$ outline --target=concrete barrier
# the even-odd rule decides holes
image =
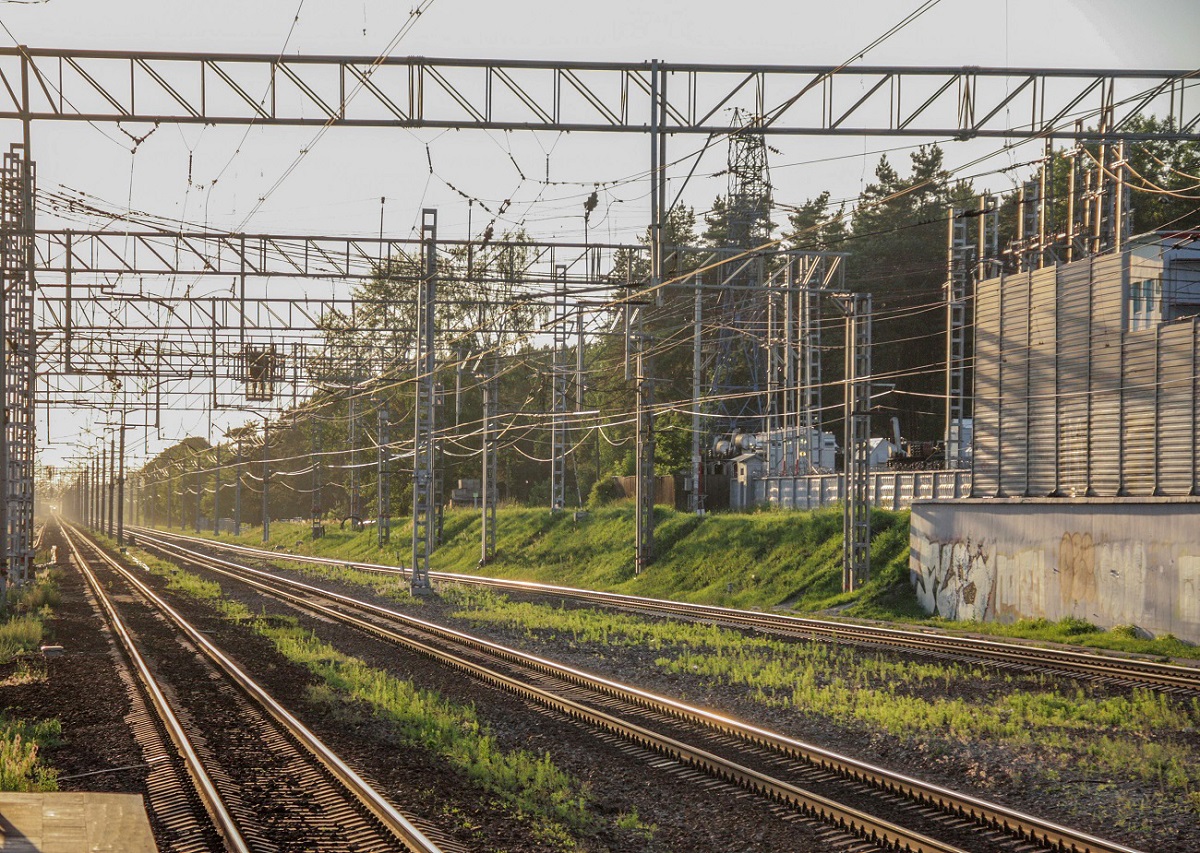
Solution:
[[[1021,618],[1081,618],[1104,628],[1127,624],[1153,634],[1170,633],[1189,642],[1200,643],[1200,500],[1185,498],[1091,499],[1033,498],[913,502],[910,533],[910,577],[925,611],[951,619],[1011,622]]]

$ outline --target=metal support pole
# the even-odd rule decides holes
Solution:
[[[433,546],[435,518],[435,431],[436,427],[435,344],[435,308],[437,284],[437,211],[425,208],[422,213],[422,239],[424,254],[423,278],[418,290],[418,327],[415,369],[414,458],[411,591],[415,596],[430,592],[429,561]]]
[[[110,444],[106,461],[106,520],[105,533],[112,539],[115,535],[115,516],[116,478],[115,474],[116,460],[116,436],[112,435],[110,439]]]
[[[652,359],[646,354],[647,341],[644,329],[644,308],[638,308],[638,326],[635,380],[636,396],[636,452],[637,456],[635,550],[635,571],[640,573],[654,560],[654,486],[653,380],[650,375]],[[666,144],[664,129],[666,79],[657,60],[651,60],[651,114],[650,119],[651,177],[651,257],[650,288],[660,305],[662,298],[664,240],[666,209],[665,162]]]
[[[378,411],[377,436],[377,515],[376,521],[378,546],[382,548],[390,541],[390,499],[388,461],[388,442],[389,412],[382,408]]]
[[[169,531],[172,525],[172,494],[174,490],[174,486],[170,470],[170,463],[168,463],[165,469],[166,507],[166,527]]]
[[[348,514],[351,530],[359,530],[361,526],[360,496],[359,491],[357,432],[357,392],[356,381],[351,382],[351,394],[348,404],[349,483],[348,498]]]
[[[117,481],[118,492],[117,501],[117,525],[116,529],[117,539],[117,544],[122,547],[125,543],[124,529],[125,509],[125,471],[126,431],[125,427],[126,413],[123,409],[120,430]]]
[[[1130,233],[1130,205],[1128,175],[1127,148],[1125,140],[1121,140],[1118,144],[1116,152],[1116,160],[1114,164],[1114,217],[1113,229],[1114,249],[1120,252],[1128,241]]]
[[[482,386],[483,400],[481,502],[481,551],[480,566],[488,563],[495,557],[496,545],[497,463],[497,446],[494,420],[497,403],[498,384],[493,370],[483,379]]]
[[[653,414],[653,378],[648,375],[649,358],[646,354],[648,343],[642,327],[642,312],[639,308],[638,323],[639,327],[635,382],[636,386],[636,454],[637,458],[635,546],[635,571],[639,573],[649,566],[654,557],[654,549],[655,449]]]
[[[309,421],[310,443],[310,465],[312,473],[311,483],[310,512],[311,536],[315,540],[324,536],[324,527],[322,521],[320,501],[321,486],[320,481],[320,462],[317,455],[318,443],[317,421],[313,419]]]
[[[221,468],[220,443],[218,439],[215,449],[214,493],[213,506],[213,534],[219,536],[220,532],[220,515],[219,510],[220,502],[221,480]]]
[[[561,511],[565,505],[566,431],[566,420],[568,389],[566,360],[568,343],[566,289],[566,266],[557,266],[556,271],[552,335],[553,339],[551,375],[552,390],[551,413],[551,462],[550,507],[552,512]]]
[[[237,459],[235,465],[234,536],[240,536],[241,530],[242,500],[242,464],[243,460],[242,451],[242,446],[243,438],[240,432],[237,438]]]
[[[198,454],[195,459],[196,470],[195,471],[195,492],[194,515],[194,530],[196,534],[200,533],[202,528],[201,521],[202,512],[201,503],[203,488],[203,467],[201,458]]]
[[[703,431],[702,424],[702,347],[703,277],[697,274],[695,281],[694,294],[692,387],[691,479],[690,508],[696,515],[703,515],[705,511],[705,500],[703,459],[702,450]]]
[[[262,459],[262,540],[264,544],[269,542],[269,512],[268,489],[270,476],[269,461],[269,420],[264,417]]]
[[[661,132],[659,111],[660,103],[660,94],[659,90],[661,77],[658,60],[650,60],[650,124],[649,128],[650,156],[649,178],[650,182],[650,225],[649,229],[650,245],[650,283],[657,300],[662,298],[657,286],[661,281],[663,262],[662,211],[660,207],[659,183],[661,179],[659,136]]]
[[[846,356],[844,411],[845,422],[844,459],[845,494],[843,504],[843,590],[848,592],[857,589],[869,579],[870,563],[870,430],[869,417],[871,402],[871,294],[850,294],[847,299],[845,324]]]
[[[0,318],[0,339],[4,347],[4,357],[0,366],[0,598],[4,596],[7,583],[20,585],[31,576],[32,566],[35,438],[34,399],[36,344],[34,301],[36,290],[34,240],[34,165],[30,157],[29,71],[27,55],[21,52],[23,144],[13,145],[5,155],[0,173],[0,289],[4,290]]]
[[[821,294],[817,289],[806,288],[800,292],[799,340],[802,362],[801,382],[798,424],[801,434],[797,447],[796,471],[801,474],[807,474],[821,465],[822,429],[823,424],[822,407],[821,331],[820,327],[821,305]]]
[[[966,405],[965,395],[967,323],[966,319],[968,288],[974,266],[972,255],[974,248],[970,239],[966,207],[952,207],[949,221],[948,248],[948,280],[946,286],[946,408],[944,442],[946,469],[960,469],[964,458],[962,436]]]

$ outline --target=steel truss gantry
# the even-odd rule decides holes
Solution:
[[[483,59],[203,53],[51,49],[20,46],[0,49],[0,119],[201,124],[247,124],[619,132],[719,135],[729,132],[726,112],[734,107],[758,119],[754,132],[772,135],[889,135],[966,138],[1068,137],[1076,120],[1088,121],[1126,139],[1160,137],[1162,133],[1131,135],[1126,129],[1131,118],[1150,108],[1173,122],[1175,138],[1193,138],[1200,119],[1200,102],[1191,98],[1200,82],[1193,70],[1048,69],[979,67],[799,66],[649,62],[520,61]]]
[[[46,394],[108,394],[114,383],[135,380],[150,384],[159,394],[183,388],[185,393],[205,395],[197,377],[207,377],[212,405],[221,405],[247,378],[247,354],[268,346],[276,355],[275,383],[292,385],[291,396],[335,368],[323,354],[322,318],[337,316],[340,330],[376,341],[380,336],[412,338],[416,330],[395,325],[387,301],[313,293],[304,280],[334,283],[369,279],[388,265],[419,271],[423,251],[420,240],[351,236],[177,232],[139,227],[124,232],[50,229],[36,232],[36,266],[41,282],[38,325],[48,331],[39,352]],[[477,290],[493,283],[508,295],[489,304],[519,306],[546,298],[555,285],[574,290],[597,287],[597,270],[611,268],[618,251],[632,257],[647,250],[641,245],[496,240],[484,241],[444,240],[437,243],[440,258],[472,258],[470,284]],[[342,342],[340,354],[377,376],[395,369],[396,352],[384,358],[370,346]],[[185,276],[217,296],[182,299],[172,283]],[[459,329],[443,326],[442,333],[490,331],[477,325]]]

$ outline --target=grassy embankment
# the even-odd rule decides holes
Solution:
[[[57,585],[51,572],[41,572],[35,581],[22,589],[10,590],[0,614],[0,665],[8,673],[0,682],[0,687],[33,684],[46,679],[45,668],[31,656],[37,652],[45,637],[45,621],[59,600]],[[39,748],[56,745],[61,735],[61,726],[57,719],[29,721],[10,716],[7,711],[0,713],[0,790],[28,792],[57,790],[55,771],[41,762]]]
[[[577,520],[571,512],[552,514],[541,508],[510,507],[499,510],[496,561],[478,568],[480,531],[478,511],[463,510],[446,512],[444,543],[432,557],[433,569],[548,582],[569,586],[747,608],[783,607],[805,614],[836,613],[842,616],[918,623],[943,628],[1169,657],[1196,658],[1197,649],[1170,636],[1146,639],[1127,627],[1104,631],[1080,620],[1025,620],[1012,624],[953,622],[925,617],[908,582],[908,512],[873,511],[872,578],[860,591],[841,593],[841,515],[839,509],[712,514],[704,518],[661,508],[656,509],[656,561],[641,575],[633,573],[633,507],[621,503],[594,510]],[[374,529],[354,533],[328,524],[325,538],[314,541],[306,524],[273,523],[271,545],[291,552],[367,562],[408,563],[408,545],[402,525],[395,528],[392,547],[378,548]],[[247,530],[237,542],[261,547],[261,527]]]

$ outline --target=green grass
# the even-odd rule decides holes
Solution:
[[[57,745],[61,735],[61,724],[55,719],[32,722],[0,716],[0,790],[18,792],[44,792],[57,790],[56,771],[43,765],[38,754],[40,747]]]
[[[459,609],[454,615],[475,625],[487,624],[522,633],[533,643],[566,643],[601,657],[615,648],[648,649],[656,654],[655,665],[664,671],[710,683],[730,685],[752,702],[836,725],[863,736],[887,735],[922,753],[949,754],[969,743],[986,743],[1018,755],[1040,754],[1030,778],[1041,784],[1082,769],[1105,778],[1146,785],[1158,792],[1162,803],[1191,798],[1200,788],[1200,752],[1189,734],[1200,728],[1200,700],[1182,701],[1148,689],[1115,694],[1091,685],[1059,689],[1055,681],[1040,675],[1001,673],[968,664],[899,658],[821,642],[794,642],[743,633],[719,627],[517,601],[477,587],[454,587],[444,593]],[[1029,782],[1013,774],[1012,782]]]
[[[746,608],[785,608],[795,612],[905,622],[944,629],[1076,645],[1169,658],[1197,658],[1196,647],[1168,635],[1149,639],[1124,626],[1105,631],[1081,620],[1023,620],[1013,624],[953,622],[925,616],[909,583],[908,512],[872,511],[872,575],[868,583],[851,594],[841,592],[841,516],[839,508],[810,511],[767,510],[750,513],[716,513],[703,517],[656,507],[656,561],[640,576],[633,571],[633,507],[627,502],[596,508],[577,520],[571,512],[553,514],[542,508],[507,507],[498,511],[497,558],[485,567],[478,567],[480,531],[478,510],[447,510],[443,544],[431,558],[435,569]],[[400,526],[393,530],[393,545],[380,550],[373,530],[353,532],[330,525],[324,539],[313,541],[307,525],[273,523],[271,546],[289,552],[353,561],[407,564],[408,543]],[[401,584],[344,568],[323,567],[313,573],[372,587],[385,594],[400,598]],[[235,541],[261,547],[261,529],[252,529]]]
[[[593,831],[596,823],[589,810],[589,794],[586,786],[554,765],[548,754],[536,755],[525,750],[504,750],[472,708],[458,705],[337,650],[297,625],[294,619],[255,615],[241,604],[224,598],[219,584],[201,578],[139,551],[135,556],[152,571],[167,578],[169,589],[212,605],[228,619],[239,622],[271,641],[282,655],[316,675],[321,682],[310,690],[310,699],[353,721],[385,723],[391,739],[400,745],[419,746],[446,761],[481,789],[499,800],[507,811],[531,823],[533,833],[557,849],[573,849],[572,833],[585,835]]]
[[[36,651],[42,644],[45,632],[43,623],[60,600],[56,576],[53,571],[38,572],[33,582],[10,590],[4,605],[3,620],[0,624],[0,663],[9,662],[21,655]]]
[[[661,507],[656,508],[656,560],[649,570],[635,574],[632,545],[633,507],[627,503],[594,509],[576,521],[572,512],[551,513],[541,508],[508,507],[499,511],[496,560],[479,569],[480,513],[470,510],[448,510],[445,515],[444,540],[432,557],[433,569],[529,580],[731,606],[763,608],[784,605],[810,610],[849,605],[875,609],[889,593],[897,605],[914,615],[919,613],[915,595],[907,590],[908,513],[874,512],[872,557],[881,579],[849,597],[841,594],[841,510],[805,512],[765,511],[746,514],[711,514],[703,518]],[[375,531],[351,532],[328,526],[325,538],[313,541],[306,525],[274,523],[270,546],[294,554],[308,554],[350,561],[407,563],[408,546],[401,529],[394,530],[394,546],[378,549]],[[232,541],[261,547],[261,529],[255,529]],[[904,584],[891,591],[884,589],[898,574],[892,567],[903,567]]]
[[[0,791],[36,792],[57,790],[56,772],[42,763],[39,754],[40,748],[59,744],[62,727],[57,719],[27,721],[0,715]],[[4,620],[0,627],[0,663],[9,663],[20,656],[37,651],[45,637],[44,622],[61,599],[54,571],[38,572],[33,582],[10,590],[4,608]],[[9,686],[32,683],[45,679],[45,674],[40,665],[21,660],[3,682]]]
[[[0,663],[10,662],[20,655],[29,653],[38,649],[42,642],[43,634],[43,626],[41,617],[36,615],[14,616],[0,626]]]
[[[950,630],[983,633],[993,636],[1008,637],[1082,646],[1106,650],[1148,655],[1164,658],[1196,659],[1200,654],[1195,645],[1181,640],[1168,633],[1151,638],[1140,635],[1132,626],[1118,626],[1105,630],[1084,620],[1068,617],[1058,621],[1042,619],[1024,619],[1010,624],[948,621],[935,619],[926,620],[929,624]]]

